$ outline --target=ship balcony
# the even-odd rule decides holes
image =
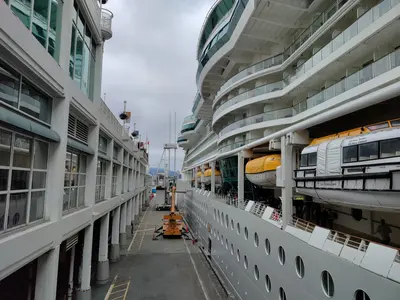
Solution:
[[[185,138],[180,136],[179,138],[178,136],[177,143],[180,147],[185,148],[185,144],[186,145],[190,142]]]
[[[113,35],[112,30],[112,25],[113,13],[109,10],[102,8],[101,13],[101,31],[103,40],[109,40],[112,36]]]

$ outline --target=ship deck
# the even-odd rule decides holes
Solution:
[[[181,239],[164,239],[160,237],[154,241],[152,239],[155,226],[159,227],[163,216],[167,212],[155,211],[156,204],[164,202],[164,191],[160,190],[151,202],[149,207],[141,216],[139,225],[135,229],[133,236],[128,239],[127,246],[120,250],[122,255],[120,261],[110,264],[110,279],[110,283],[102,286],[94,286],[92,292],[92,299],[99,300],[107,299],[112,300],[120,299],[133,300],[183,299],[204,300],[214,300],[227,299],[225,292],[198,247],[192,245],[192,242]]]

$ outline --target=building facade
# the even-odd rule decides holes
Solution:
[[[400,2],[396,0],[217,0],[209,11],[199,35],[197,52],[198,68],[196,76],[198,91],[194,98],[191,115],[184,120],[177,143],[186,151],[182,173],[190,191],[185,201],[187,218],[198,239],[209,252],[221,274],[239,299],[369,299],[397,299],[400,289],[399,261],[400,231],[397,200],[399,194],[397,172],[399,164],[399,112],[400,78],[398,41]]]
[[[112,13],[102,6],[108,1],[84,0],[69,1],[55,0],[1,0],[0,5],[0,228],[0,293],[2,299],[31,299],[50,300],[71,298],[90,299],[91,284],[107,282],[109,275],[109,260],[118,260],[120,245],[126,244],[126,237],[148,198],[150,190],[146,178],[148,163],[148,155],[142,143],[132,138],[127,127],[123,127],[101,98],[102,61],[105,42],[112,37]]]

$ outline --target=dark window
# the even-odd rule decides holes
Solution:
[[[302,154],[301,157],[301,161],[300,165],[303,167],[306,167],[307,165],[307,154]]]
[[[400,139],[390,139],[392,140],[388,140],[382,141],[380,143],[380,158],[385,158],[397,156],[400,156]]]
[[[359,146],[359,160],[362,161],[370,160],[380,158],[378,157],[379,151],[378,142],[371,142],[373,143],[368,143],[360,145]]]
[[[351,146],[345,147],[343,149],[343,162],[346,163],[353,162],[357,162],[358,160],[358,149],[357,145],[353,145],[355,146]]]
[[[386,123],[377,124],[369,126],[366,127],[371,131],[375,131],[376,130],[388,128],[389,126],[388,122],[384,122]]]
[[[317,152],[312,153],[308,154],[308,166],[316,166],[317,164]]]
[[[393,127],[400,127],[400,120],[394,120],[396,121],[391,121],[392,128]]]

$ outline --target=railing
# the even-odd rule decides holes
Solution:
[[[277,82],[269,83],[244,92],[224,102],[219,106],[217,106],[214,115],[216,116],[221,112],[231,106],[246,100],[257,96],[262,95],[283,89],[283,81],[279,81]]]
[[[102,8],[101,11],[101,28],[103,36],[104,39],[106,40],[112,37],[112,25],[113,13],[110,11],[106,9]]]
[[[282,53],[272,57],[271,57],[255,64],[241,71],[240,72],[233,76],[223,84],[217,93],[216,96],[217,97],[225,90],[234,83],[250,75],[260,71],[263,70],[282,64],[284,60],[283,58],[283,54]]]
[[[252,65],[245,69],[237,73],[227,80],[221,87],[217,93],[217,97],[232,84],[250,75],[255,73],[281,64],[289,58],[302,45],[328,20],[349,0],[342,0],[337,2],[337,5],[334,7],[330,7],[324,12],[319,15],[310,26],[301,33],[292,44],[285,49],[283,53],[277,55]]]
[[[219,136],[220,138],[224,135],[236,129],[241,128],[245,126],[259,123],[269,121],[285,118],[292,117],[293,115],[293,108],[291,107],[287,107],[289,108],[285,108],[272,111],[266,112],[252,116],[235,122],[229,125],[224,128],[219,132]]]
[[[253,139],[248,139],[244,141],[237,142],[226,145],[220,145],[222,146],[218,148],[218,151],[220,154],[223,153],[230,151],[243,146],[253,141],[258,140],[257,138]]]
[[[320,104],[360,85],[370,80],[391,70],[400,66],[400,48],[367,66],[324,90],[316,94],[304,101],[298,104],[294,108],[297,114]]]

